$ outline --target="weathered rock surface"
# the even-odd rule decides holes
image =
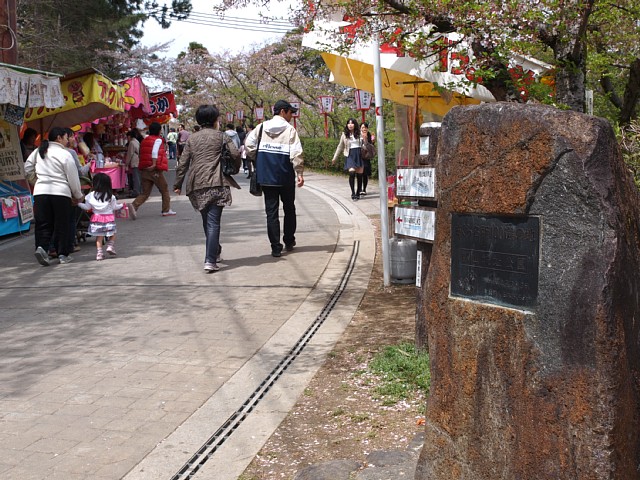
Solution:
[[[294,480],[348,480],[351,478],[351,474],[361,468],[362,464],[353,460],[332,460],[309,466],[299,471],[294,478]]]
[[[638,193],[621,159],[612,129],[603,119],[544,107],[500,103],[452,109],[443,122],[437,157],[438,208],[435,241],[423,299],[431,359],[431,391],[427,407],[426,436],[416,472],[416,480],[640,479],[640,254]],[[538,284],[536,304],[526,308],[513,308],[450,296],[451,252],[451,215],[456,214],[536,216],[540,219]]]

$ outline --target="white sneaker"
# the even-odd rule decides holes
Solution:
[[[43,266],[49,266],[50,264],[48,253],[41,247],[37,247],[37,248],[34,254],[38,262]]]
[[[71,263],[73,259],[72,258],[71,256],[59,255],[58,259],[60,264],[66,264]]]
[[[204,265],[204,271],[207,273],[212,273],[217,271],[221,268],[216,264],[214,264],[209,262],[205,262]]]
[[[171,209],[166,212],[162,212],[162,216],[175,216],[176,214],[177,213],[172,210]]]

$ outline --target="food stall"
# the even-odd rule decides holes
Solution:
[[[60,75],[6,64],[0,63],[0,133],[0,236],[27,231],[33,218],[33,207],[31,193],[25,178],[23,157],[20,144],[19,129],[23,125],[25,107],[45,109],[57,107],[65,103],[61,92]]]
[[[60,79],[60,87],[64,97],[64,104],[56,108],[30,108],[25,111],[24,119],[28,126],[42,133],[46,132],[56,126],[70,128],[105,117],[110,117],[124,112],[127,99],[125,87],[113,81],[96,69],[91,68],[66,75]],[[126,176],[125,168],[117,161],[103,162],[102,157],[99,163],[92,165],[91,172],[102,171],[110,176],[116,189],[124,188]]]
[[[102,156],[98,155],[91,167],[91,173],[99,172],[106,174],[111,177],[113,190],[124,190],[127,185],[126,162],[127,140],[126,133],[136,125],[136,119],[150,114],[152,110],[150,103],[148,90],[139,75],[117,82],[123,89],[123,99],[124,111],[81,124],[80,132],[92,132],[101,142]]]

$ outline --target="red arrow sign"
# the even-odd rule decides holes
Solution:
[[[375,109],[375,115],[378,116],[382,116],[382,107],[380,106],[376,106]]]

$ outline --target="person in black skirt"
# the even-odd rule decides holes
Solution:
[[[338,157],[341,152],[345,158],[344,169],[349,175],[349,182],[352,200],[358,200],[362,191],[363,172],[364,166],[361,155],[361,150],[360,129],[358,123],[355,119],[351,118],[347,121],[331,163],[335,164]],[[357,179],[357,190],[355,189],[356,183]]]
[[[361,196],[367,195],[367,191],[368,181],[372,174],[371,161],[376,156],[376,150],[373,141],[373,137],[369,131],[369,127],[367,122],[363,122],[360,127],[361,135],[361,155],[363,162],[364,169],[363,172],[363,178]]]

